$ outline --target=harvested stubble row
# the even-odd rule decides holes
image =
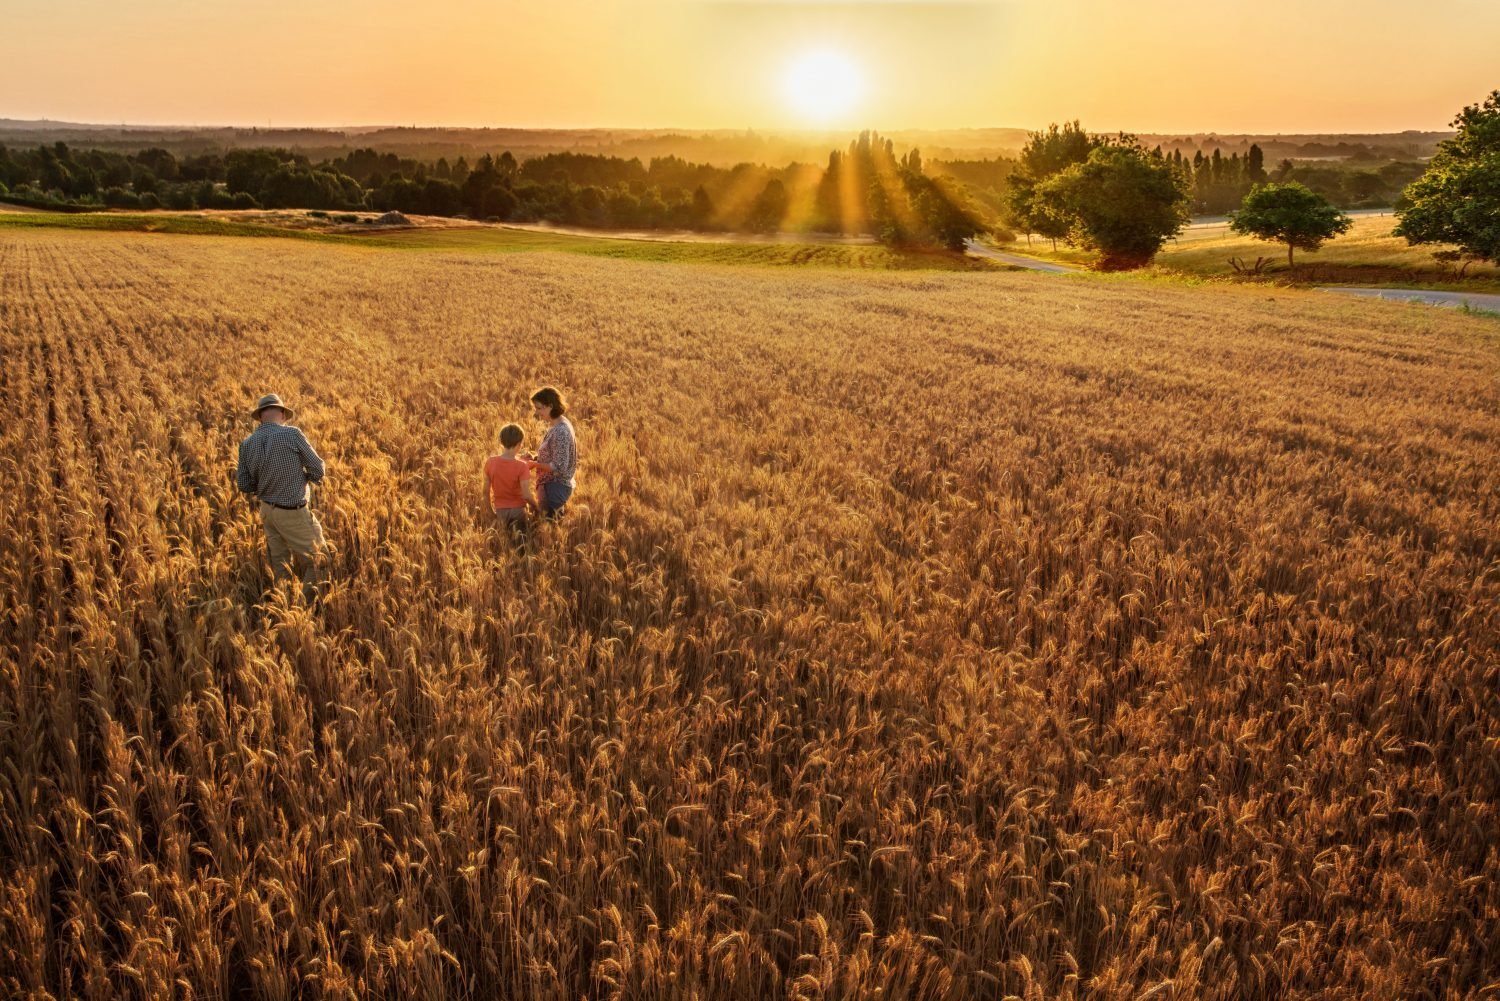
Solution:
[[[556,256],[393,252],[276,241],[19,231],[0,234],[0,497],[9,522],[0,546],[0,993],[10,997],[1031,998],[1479,998],[1496,979],[1500,768],[1500,351],[1486,319],[1306,296],[1015,275],[887,275],[679,267]],[[265,583],[255,523],[228,476],[248,401],[270,389],[289,397],[331,469],[317,506],[336,550],[323,609],[256,600]],[[483,517],[479,466],[500,424],[524,416],[528,391],[546,381],[572,394],[584,453],[579,513],[519,558]]]

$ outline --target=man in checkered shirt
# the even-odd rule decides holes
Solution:
[[[275,393],[262,397],[250,414],[260,426],[240,444],[236,479],[239,490],[258,499],[274,578],[278,581],[291,577],[293,565],[298,569],[306,598],[316,598],[316,558],[323,544],[322,528],[308,505],[309,484],[322,482],[326,467],[301,430],[287,423],[294,415]]]

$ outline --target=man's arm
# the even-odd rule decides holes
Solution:
[[[323,461],[312,447],[303,432],[299,431],[299,451],[308,480],[313,483],[319,483],[323,480],[325,473],[325,466]]]
[[[256,486],[255,477],[247,462],[247,453],[246,442],[241,442],[238,452],[238,461],[236,471],[236,486],[244,494],[254,494]]]

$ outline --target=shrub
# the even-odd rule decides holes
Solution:
[[[1109,145],[1093,148],[1086,161],[1061,171],[1037,186],[1037,202],[1045,214],[1066,222],[1070,242],[1101,253],[1100,266],[1107,270],[1131,269],[1147,264],[1167,239],[1177,234],[1186,222],[1189,197],[1181,177],[1164,158],[1132,145]]]
[[[139,208],[141,203],[141,197],[136,193],[117,186],[106,188],[102,194],[104,204],[109,207],[116,208]]]

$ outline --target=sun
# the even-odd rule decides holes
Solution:
[[[863,75],[857,63],[845,53],[837,50],[821,48],[803,51],[788,62],[783,75],[783,94],[789,106],[806,121],[817,124],[828,124],[840,120],[855,108],[864,92]]]

